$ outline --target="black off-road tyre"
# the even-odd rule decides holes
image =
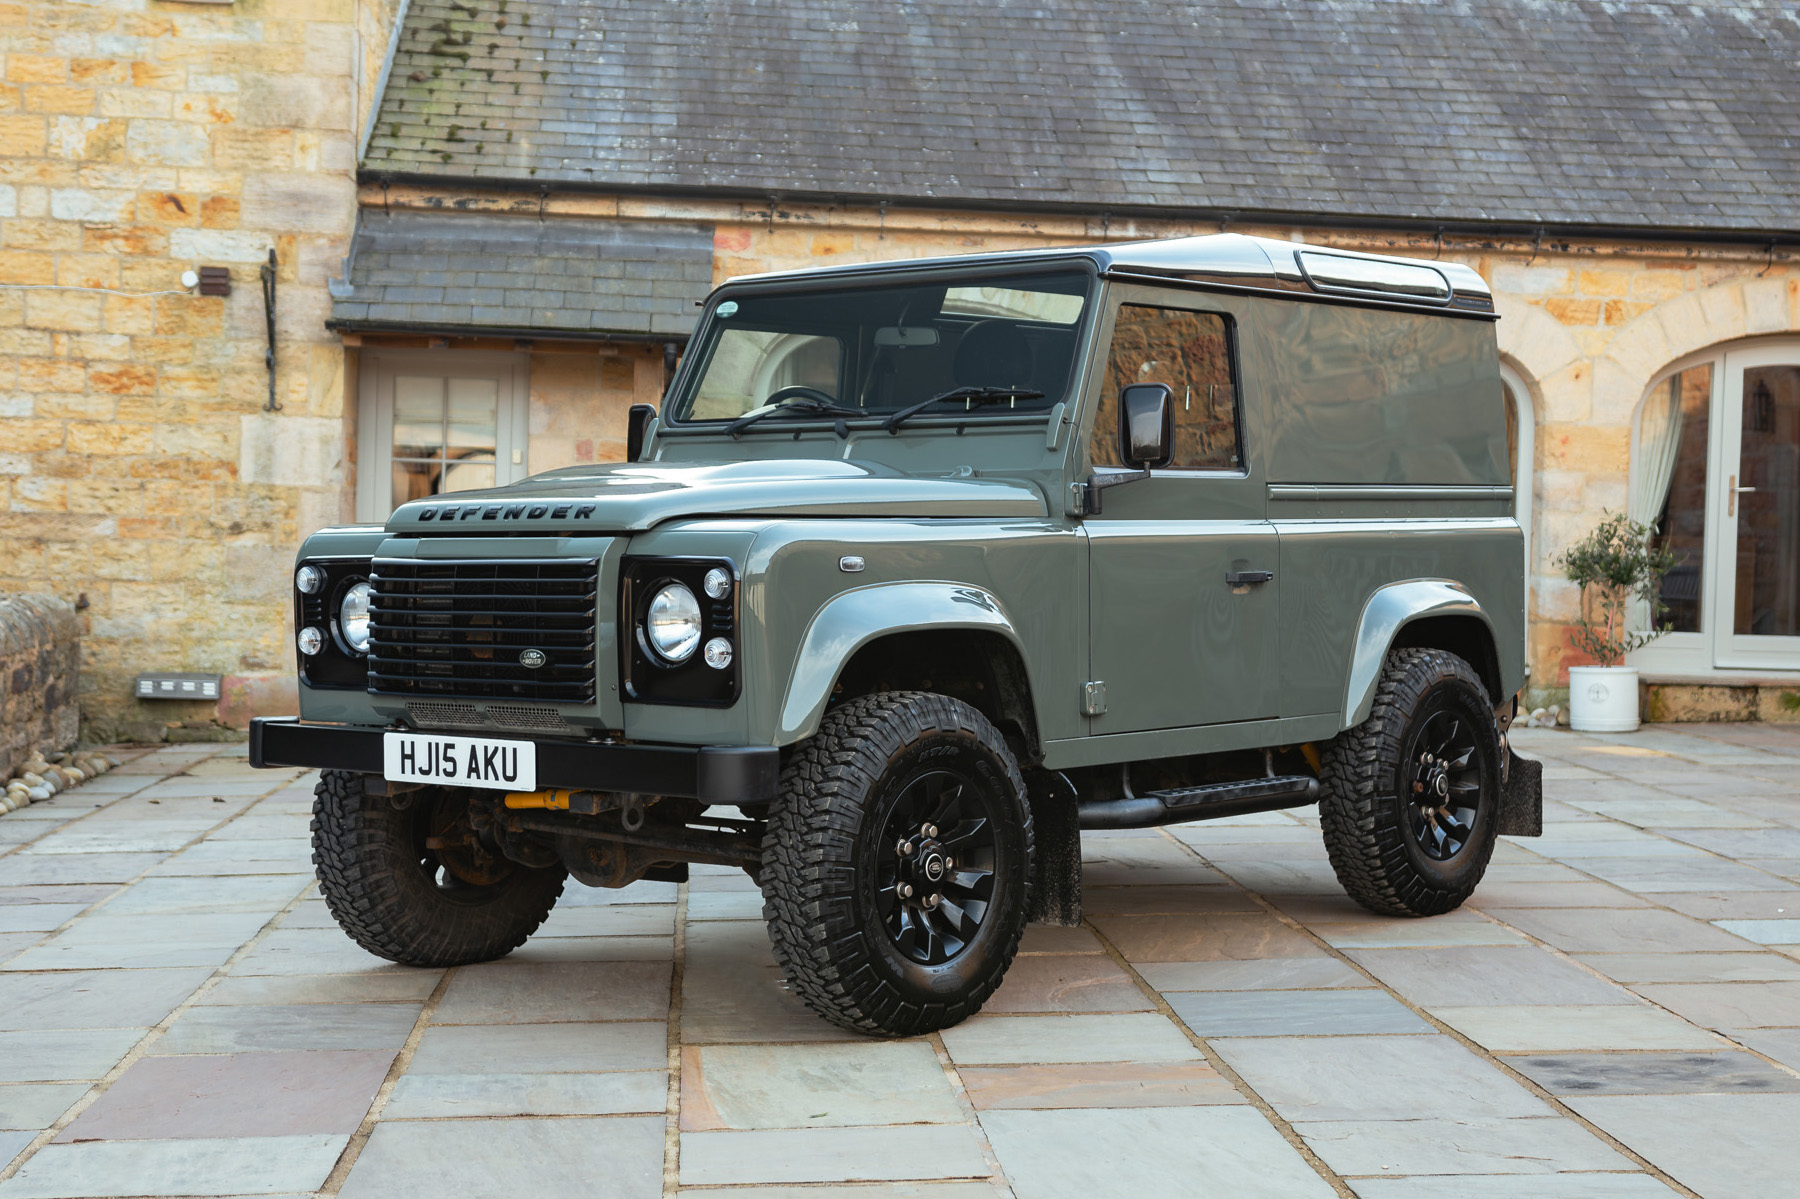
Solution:
[[[1031,814],[1019,768],[1002,735],[980,712],[963,702],[933,693],[893,692],[852,699],[826,715],[817,734],[792,754],[767,821],[760,881],[774,952],[796,994],[820,1016],[847,1029],[881,1037],[918,1035],[956,1024],[976,1012],[999,985],[1015,955],[1029,909],[1034,844]]]
[[[1336,875],[1350,897],[1373,913],[1390,916],[1431,916],[1455,909],[1477,888],[1493,853],[1500,814],[1501,747],[1490,699],[1475,670],[1460,656],[1437,649],[1403,648],[1389,653],[1367,720],[1334,738],[1322,755],[1320,815],[1325,845]],[[1442,807],[1427,810],[1440,778],[1444,782]],[[1468,762],[1460,770],[1439,767],[1438,760],[1458,761],[1466,755]],[[1447,739],[1457,746],[1434,755],[1432,749]],[[1472,811],[1472,820],[1456,814]]]
[[[459,806],[466,811],[466,797],[453,788],[429,788],[412,794],[412,804],[400,811],[387,798],[366,796],[362,775],[326,769],[316,787],[312,824],[313,860],[323,897],[336,921],[354,941],[372,954],[403,964],[428,967],[455,966],[500,958],[526,941],[548,915],[562,892],[565,874],[561,867],[531,868],[488,854],[475,862],[427,849],[425,840],[448,827],[461,837],[467,823],[455,824]],[[459,869],[482,880],[474,883],[456,876],[446,857]]]

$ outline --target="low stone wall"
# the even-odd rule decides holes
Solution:
[[[79,663],[79,623],[73,607],[66,601],[42,594],[0,594],[0,781],[11,777],[34,752],[51,753],[73,747],[80,728],[77,687]]]

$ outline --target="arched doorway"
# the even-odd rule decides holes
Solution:
[[[1629,504],[1632,517],[1657,526],[1656,544],[1675,553],[1678,563],[1665,580],[1661,596],[1671,633],[1633,656],[1635,665],[1660,672],[1691,674],[1800,670],[1800,338],[1775,338],[1715,348],[1673,363],[1649,387],[1635,419]]]

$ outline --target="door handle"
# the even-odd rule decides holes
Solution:
[[[1737,498],[1738,494],[1753,493],[1758,489],[1752,486],[1737,486],[1737,475],[1729,475],[1728,480],[1728,508],[1727,517],[1736,516]]]
[[[1229,586],[1236,586],[1255,585],[1269,582],[1275,577],[1273,571],[1269,570],[1228,571],[1225,578]]]

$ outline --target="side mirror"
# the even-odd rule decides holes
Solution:
[[[1173,451],[1173,390],[1162,382],[1127,385],[1121,390],[1119,406],[1121,426],[1120,430],[1122,458],[1127,465],[1140,468],[1166,465],[1171,460]]]
[[[648,404],[635,404],[629,409],[625,460],[630,463],[638,460],[643,449],[649,423],[657,414],[656,408]]]

